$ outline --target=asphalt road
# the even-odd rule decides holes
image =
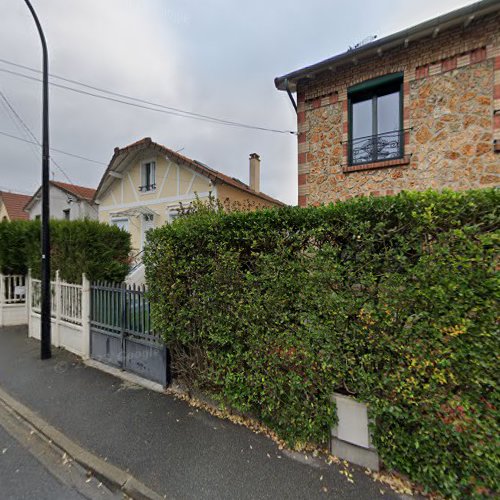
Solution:
[[[373,481],[360,467],[330,464],[303,454],[291,454],[279,449],[274,442],[245,428],[196,410],[174,397],[149,391],[82,364],[78,358],[65,351],[55,349],[52,360],[39,361],[39,342],[26,338],[26,328],[5,328],[0,330],[0,385],[11,395],[89,451],[128,471],[155,491],[170,498],[183,499],[311,499],[335,498],[349,500],[402,498],[386,487]]]
[[[87,471],[71,460],[60,450],[54,446],[28,424],[0,402],[0,499],[5,500],[22,500],[26,499],[47,500],[82,500],[86,499],[99,500],[117,500],[123,497],[120,493],[111,491],[97,479],[87,474]]]
[[[27,449],[22,446],[0,426],[0,497],[5,500],[20,500],[36,498],[42,500],[79,500],[85,498],[72,488],[62,483],[47,470]]]

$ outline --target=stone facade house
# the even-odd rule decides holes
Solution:
[[[496,0],[483,0],[387,37],[356,46],[337,56],[277,78],[275,82],[277,88],[288,92],[294,104],[292,92],[297,92],[298,142],[298,202],[300,206],[315,205],[362,195],[389,195],[404,190],[417,190],[449,188],[458,190],[498,186],[500,174],[500,2]]]

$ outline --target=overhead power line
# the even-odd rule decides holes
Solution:
[[[14,115],[16,120],[22,125],[24,131],[27,135],[33,139],[34,143],[41,147],[42,145],[35,135],[14,108],[14,107],[9,101],[5,94],[0,90],[0,96],[7,105]],[[76,192],[77,191],[77,187],[66,172],[58,163],[54,158],[50,157],[49,159],[52,164],[55,165],[67,180],[68,182],[74,186]],[[95,206],[91,205],[90,206],[98,213],[98,211]],[[26,140],[30,143],[31,141]]]
[[[19,124],[23,127],[24,132],[33,139],[34,143],[41,147],[42,145],[35,135],[24,121],[17,112],[4,93],[0,89],[0,96],[7,105],[12,112],[14,116],[13,121],[17,120]],[[60,171],[70,184],[74,184],[68,175],[64,170],[53,157],[48,158],[52,164]]]
[[[49,83],[55,87],[85,95],[147,110],[154,111],[178,117],[189,118],[216,124],[283,134],[295,134],[296,132],[289,130],[277,129],[253,125],[219,118],[199,113],[184,110],[117,92],[90,85],[80,81],[52,74],[50,78],[53,78],[109,95],[115,97],[110,97],[52,82]],[[29,71],[40,73],[37,69],[0,58],[0,62]],[[10,70],[0,67],[0,71],[20,77],[40,82],[40,79],[18,72]]]
[[[103,162],[85,157],[74,153],[72,153],[51,147],[50,150],[55,152],[79,159],[99,165],[107,166],[107,164]],[[0,131],[0,135],[1,135],[17,140],[27,143],[39,146],[41,145],[38,142],[29,140],[10,134],[6,132]]]

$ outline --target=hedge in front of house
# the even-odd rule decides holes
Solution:
[[[26,221],[22,220],[10,222],[5,220],[0,222],[0,271],[4,274],[26,274],[28,267],[28,256],[37,251],[39,252],[40,224],[38,221]]]
[[[431,489],[452,497],[477,497],[498,491],[499,469],[498,315],[499,281],[495,270],[498,265],[500,192],[493,190],[482,191],[405,193],[386,198],[363,198],[318,208],[287,208],[246,213],[224,213],[205,210],[149,232],[145,260],[154,322],[170,346],[176,375],[240,411],[253,413],[293,445],[308,442],[325,443],[336,417],[331,395],[335,391],[351,394],[370,405],[375,443],[385,464]]]
[[[80,283],[83,272],[91,280],[122,281],[128,272],[129,266],[129,255],[131,250],[130,235],[116,227],[90,220],[63,221],[59,220],[50,220],[51,240],[51,266],[52,276],[58,269],[62,280],[74,283]],[[0,222],[0,270],[6,274],[23,274],[31,267],[34,277],[40,277],[41,262],[40,247],[40,221],[35,221]]]

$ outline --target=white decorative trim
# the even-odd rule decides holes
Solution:
[[[137,189],[134,185],[129,172],[127,172],[127,176],[128,178],[134,194],[136,201],[140,201],[139,200],[138,194],[136,190]]]
[[[187,190],[185,194],[187,194],[191,192],[192,187],[194,183],[195,178],[196,180],[196,175],[194,172],[193,175]]]
[[[158,196],[160,196],[163,191],[163,189],[170,171],[170,166],[171,168],[170,161],[167,165],[165,174],[162,181],[161,185],[158,192]]]
[[[182,195],[178,196],[172,196],[146,202],[144,201],[140,201],[129,203],[114,205],[100,206],[100,209],[104,211],[117,210],[142,206],[147,205],[155,205],[179,201],[191,201],[196,198],[192,196],[186,197],[186,195]],[[197,193],[199,198],[203,198],[207,197],[211,194],[216,197],[216,189],[207,192]]]

